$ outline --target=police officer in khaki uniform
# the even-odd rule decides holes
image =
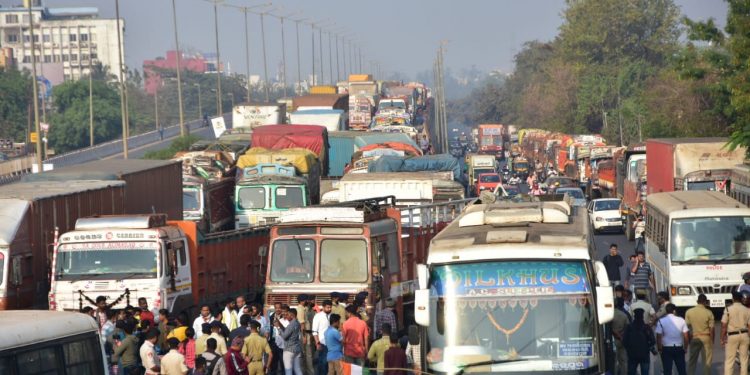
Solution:
[[[269,371],[273,358],[273,354],[266,338],[259,335],[259,331],[261,327],[260,323],[254,320],[250,321],[250,335],[244,339],[244,345],[241,352],[248,362],[248,375],[263,375]],[[264,371],[263,358],[264,352],[268,356]]]
[[[740,374],[747,374],[748,368],[748,349],[750,345],[750,336],[747,334],[750,327],[750,310],[741,303],[742,295],[738,292],[734,291],[732,294],[733,298],[733,304],[726,308],[722,320],[722,331],[721,340],[722,346],[725,346],[725,352],[724,375],[733,375],[735,358],[739,349],[740,356]]]
[[[709,302],[707,298],[704,294],[699,294],[696,306],[687,310],[685,317],[686,322],[690,330],[691,338],[689,345],[688,356],[688,373],[694,375],[699,355],[702,354],[704,367],[703,374],[709,375],[712,361],[712,346],[714,339],[714,316],[711,310],[707,306]]]

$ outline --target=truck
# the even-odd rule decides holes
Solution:
[[[731,183],[729,195],[736,200],[747,206],[750,206],[750,165],[745,163],[736,165],[732,168]]]
[[[252,129],[259,126],[285,123],[286,113],[286,105],[277,103],[244,103],[235,105],[232,112],[232,126],[234,129],[245,128]]]
[[[297,96],[292,99],[292,112],[306,110],[315,110],[319,109],[326,110],[341,110],[345,112],[348,111],[348,95],[344,94],[308,94],[310,95]]]
[[[313,152],[317,157],[321,164],[321,176],[327,176],[329,171],[328,154],[328,133],[326,127],[315,125],[274,125],[272,126],[264,126],[256,128],[253,132],[251,142],[253,147],[260,147],[275,150],[281,150],[289,148],[304,148]]]
[[[453,180],[453,172],[375,172],[346,174],[338,183],[338,202],[366,199],[377,197],[383,194],[395,197],[397,206],[413,206],[453,200],[459,200],[464,198],[464,189],[463,185]]]
[[[365,132],[353,131],[341,131],[337,132],[328,132],[330,146],[329,155],[330,166],[329,167],[329,176],[334,177],[338,177],[343,176],[347,165],[351,166],[353,155],[363,147],[370,145],[394,142],[397,143],[407,144],[416,149],[418,147],[414,140],[405,134],[398,133]]]
[[[138,298],[145,298],[151,308],[167,310],[174,314],[185,313],[192,317],[197,314],[200,303],[213,303],[239,295],[261,295],[263,281],[262,272],[265,268],[268,242],[268,228],[261,228],[202,235],[193,221],[167,221],[165,214],[122,215],[79,218],[75,223],[75,227],[63,230],[55,247],[52,265],[52,286],[48,296],[50,310],[80,311],[83,307],[93,305],[97,296],[105,296],[115,309],[135,304]]]
[[[453,202],[419,207],[420,213],[415,214],[413,208],[397,208],[393,197],[377,197],[335,205],[308,207],[291,210],[277,223],[272,226],[269,253],[270,260],[266,277],[265,308],[272,311],[276,302],[295,306],[300,292],[312,296],[316,305],[321,305],[334,291],[348,294],[350,299],[342,302],[350,302],[357,293],[367,290],[366,311],[370,317],[385,307],[385,302],[389,297],[394,301],[398,327],[406,327],[413,319],[413,311],[408,306],[412,303],[415,283],[415,262],[424,260],[429,240],[462,210],[467,202]],[[422,222],[420,227],[402,227],[399,222]]]
[[[59,182],[42,181],[11,183],[0,187],[0,310],[14,309],[47,308],[46,295],[50,288],[48,275],[52,259],[53,246],[57,232],[72,230],[78,218],[87,216],[121,214],[125,209],[125,183],[121,181],[73,181]]]
[[[182,163],[178,160],[105,159],[64,167],[43,173],[25,175],[22,181],[28,182],[56,182],[60,184],[65,184],[69,181],[95,180],[100,181],[125,181],[124,214],[159,213],[167,214],[171,220],[182,220],[183,216],[182,195]]]
[[[538,371],[572,373],[603,373],[613,370],[607,366],[612,344],[606,326],[614,317],[614,295],[604,266],[597,258],[589,233],[585,210],[575,208],[562,201],[516,203],[508,202],[475,204],[468,207],[450,224],[430,241],[426,262],[417,265],[417,287],[414,297],[414,314],[417,327],[410,334],[410,340],[420,344],[422,369],[430,373],[459,373],[463,371],[529,373]]]
[[[498,160],[504,159],[504,129],[503,125],[497,124],[480,124],[478,127],[479,135],[478,133],[479,141],[479,153],[495,156]]]
[[[373,80],[371,75],[363,74],[353,74],[349,76],[349,130],[366,131],[371,125],[373,113],[378,104],[380,97],[380,93],[377,82]]]
[[[466,157],[466,163],[469,181],[469,185],[476,185],[478,181],[478,176],[483,173],[497,173],[497,162],[494,155],[490,155],[468,154]]]
[[[624,227],[623,230],[626,236],[630,241],[634,240],[634,231],[633,224],[638,216],[642,214],[647,191],[646,166],[646,153],[647,147],[645,143],[635,144],[630,146],[620,153],[615,154],[617,158],[615,160],[616,168],[617,198],[621,198],[621,212],[624,219],[623,223]]]
[[[290,113],[290,121],[294,124],[304,124],[324,126],[329,132],[345,130],[346,128],[346,114],[344,110],[336,109],[305,109],[303,110],[298,110]]]
[[[379,101],[374,120],[373,125],[377,126],[390,125],[410,125],[412,122],[412,116],[409,110],[408,103],[402,98],[385,97]]]
[[[647,261],[651,263],[654,274],[656,290],[670,292],[670,302],[676,305],[681,312],[695,305],[698,294],[704,294],[709,298],[711,308],[718,314],[724,309],[726,300],[731,300],[732,294],[743,281],[742,277],[750,260],[750,209],[720,191],[678,191],[649,194],[646,198],[646,223],[645,232]]]
[[[729,141],[727,138],[669,138],[665,139],[650,139],[646,141],[646,159],[650,169],[660,173],[652,173],[649,177],[648,194],[684,190],[707,190],[728,192],[731,184],[731,171],[734,166],[742,163],[745,157],[745,147],[739,147],[733,150],[729,150],[727,145]]]
[[[208,178],[202,176],[188,175],[183,175],[183,214],[184,220],[195,221],[199,230],[205,233],[221,231],[232,228],[234,216],[234,205],[232,201],[234,190],[234,179],[230,177]]]
[[[237,175],[234,194],[234,207],[235,229],[240,229],[273,223],[289,209],[319,203],[320,189],[321,167],[316,155],[309,150],[301,148],[275,150],[253,147],[246,154],[240,157],[237,163]]]

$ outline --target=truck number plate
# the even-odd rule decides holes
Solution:
[[[721,308],[725,307],[725,301],[723,300],[711,300],[710,303],[710,307],[714,307]]]

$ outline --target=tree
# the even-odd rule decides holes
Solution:
[[[0,69],[0,138],[8,139],[12,139],[17,142],[23,142],[26,138],[26,132],[28,127],[30,110],[32,103],[32,93],[31,78],[27,71],[22,72],[11,68]]]
[[[190,146],[203,138],[193,135],[185,135],[177,138],[171,143],[169,147],[164,149],[146,152],[143,159],[165,160],[173,158],[176,153],[181,151],[185,151],[189,150]]]
[[[728,0],[729,8],[726,30],[728,35],[727,45],[730,56],[730,63],[734,72],[727,83],[731,93],[730,100],[730,108],[732,112],[732,127],[731,144],[732,148],[739,146],[750,146],[750,7],[750,0]],[[749,155],[750,147],[747,148]]]
[[[65,82],[53,88],[52,99],[54,111],[50,116],[50,123],[49,144],[59,153],[65,152],[88,146],[89,142],[89,89],[87,80]],[[102,81],[93,81],[94,133],[95,142],[98,143],[110,140],[121,135],[121,111],[119,94],[116,88],[112,85]]]

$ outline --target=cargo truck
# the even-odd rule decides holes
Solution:
[[[49,276],[56,233],[72,230],[78,218],[96,215],[122,214],[125,209],[125,183],[121,181],[72,181],[58,182],[42,181],[40,182],[21,182],[0,186],[0,309],[42,309],[47,307],[46,295],[49,290]]]
[[[599,262],[588,231],[588,221],[584,210],[577,210],[563,202],[503,203],[475,204],[468,207],[449,225],[431,240],[425,263],[417,261],[417,283],[413,309],[418,327],[409,338],[421,351],[419,367],[429,373],[458,374],[465,372],[530,374],[536,372],[551,373],[605,373],[613,370],[606,365],[611,352],[612,342],[606,326],[614,316],[614,296],[604,265]]]
[[[252,129],[259,126],[285,123],[286,114],[286,105],[277,103],[247,103],[234,105],[232,116],[232,125],[233,129],[246,128]]]
[[[633,224],[637,217],[642,214],[647,191],[646,158],[646,144],[636,144],[629,147],[620,153],[616,153],[617,158],[615,159],[616,169],[617,197],[621,199],[621,212],[624,218],[623,225],[625,226],[624,231],[628,240],[634,240],[634,231]]]
[[[478,182],[478,175],[485,173],[497,173],[497,162],[494,155],[488,155],[470,154],[466,156],[466,160],[469,182],[470,185],[475,186]]]
[[[479,141],[479,153],[483,154],[492,155],[497,159],[504,159],[504,129],[503,125],[497,124],[480,124],[478,127],[479,135],[478,133]]]
[[[295,148],[279,150],[269,150],[261,148],[251,148],[246,154],[240,157],[237,163],[237,177],[234,195],[235,229],[240,229],[273,223],[290,208],[302,207],[318,203],[320,194],[320,164],[316,156],[309,149]]]
[[[373,113],[377,107],[380,97],[380,93],[377,82],[373,80],[371,75],[361,74],[353,74],[349,76],[349,130],[363,131],[367,130],[371,125]]]
[[[464,186],[453,179],[453,172],[370,172],[366,173],[354,173],[345,175],[338,183],[338,202],[341,202],[373,198],[384,194],[395,197],[397,206],[411,206],[436,203],[453,200],[459,200],[464,198]]]
[[[411,116],[407,102],[402,98],[384,98],[378,103],[377,112],[376,112],[373,125],[377,126],[390,125],[409,125],[413,122]]]
[[[200,176],[183,175],[183,216],[185,220],[196,222],[199,230],[205,233],[221,231],[232,228],[234,216],[234,205],[232,201],[234,190],[234,179],[230,177],[208,178]]]
[[[149,306],[156,309],[166,309],[175,314],[185,312],[191,317],[197,315],[199,303],[217,303],[230,296],[262,293],[262,273],[265,268],[265,253],[268,242],[268,232],[266,228],[224,232],[203,236],[197,229],[196,223],[191,221],[167,221],[165,215],[152,214],[80,218],[74,228],[63,230],[54,252],[52,287],[48,296],[50,310],[77,311],[86,306],[92,306],[97,296],[106,296],[108,302],[118,309],[135,304],[138,298],[145,298]]]
[[[341,131],[346,129],[346,114],[344,110],[336,109],[306,109],[302,110],[298,110],[290,113],[290,121],[294,124],[303,124],[324,126],[329,132],[336,131]]]
[[[326,128],[322,126],[312,125],[274,125],[272,126],[264,126],[254,129],[252,136],[252,146],[265,148],[273,150],[281,150],[289,148],[304,148],[313,152],[321,163],[321,176],[328,176],[328,143],[328,132]]]
[[[647,147],[646,158],[649,169],[656,172],[649,175],[648,188],[648,194],[684,190],[704,190],[729,192],[731,175],[731,171],[734,166],[742,163],[745,157],[745,147],[739,147],[734,150],[728,150],[728,138],[670,138],[668,139],[649,139],[646,143]]]

